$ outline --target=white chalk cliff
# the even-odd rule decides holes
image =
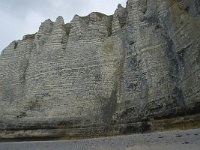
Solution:
[[[144,125],[149,118],[162,118],[187,114],[197,113],[200,109],[200,13],[200,0],[128,0],[126,8],[119,5],[113,16],[108,16],[100,13],[94,12],[84,17],[76,15],[70,23],[65,24],[62,17],[58,17],[55,22],[47,20],[42,23],[37,33],[33,35],[25,35],[22,40],[14,41],[6,48],[2,52],[0,56],[0,131],[8,130],[57,129],[63,128],[71,130],[66,132],[71,134],[84,133],[90,133],[97,130],[102,132],[111,129],[121,132],[121,128],[125,128],[131,124],[135,129],[145,130]]]

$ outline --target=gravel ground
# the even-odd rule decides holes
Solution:
[[[46,141],[12,142],[4,142],[0,143],[0,150],[200,150],[200,129],[192,129],[194,130],[176,131],[160,132],[144,134],[136,134],[121,136],[109,137],[101,138],[87,139],[79,140],[57,141]]]

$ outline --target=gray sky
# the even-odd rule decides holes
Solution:
[[[125,6],[127,0],[0,0],[0,52],[10,43],[14,40],[22,39],[23,35],[27,34],[31,34],[37,32],[41,23],[45,20],[50,18],[53,22],[59,16],[63,16],[65,23],[70,22],[75,14],[82,16],[88,15],[90,13],[95,11],[104,13],[109,15],[113,14],[119,3]]]

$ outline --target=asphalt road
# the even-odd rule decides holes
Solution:
[[[159,132],[155,133],[141,134],[136,134],[121,136],[109,137],[101,138],[87,139],[79,140],[57,141],[40,141],[18,142],[4,142],[0,143],[0,150],[200,150],[200,129],[192,129],[194,130],[179,131]]]

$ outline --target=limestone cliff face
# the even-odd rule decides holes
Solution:
[[[8,47],[4,49],[0,57],[0,130],[44,129],[55,128],[70,128],[74,129],[86,127],[89,131],[91,127],[104,128],[112,125],[116,125],[141,122],[150,118],[161,118],[173,115],[174,116],[185,113],[192,113],[200,110],[200,45],[199,41],[200,35],[200,0],[128,0],[126,8],[119,5],[113,16],[108,16],[95,12],[85,17],[81,17],[76,15],[70,23],[64,24],[63,17],[58,17],[56,21],[47,20],[41,24],[39,30],[36,34],[24,36],[22,40],[12,42]]]

